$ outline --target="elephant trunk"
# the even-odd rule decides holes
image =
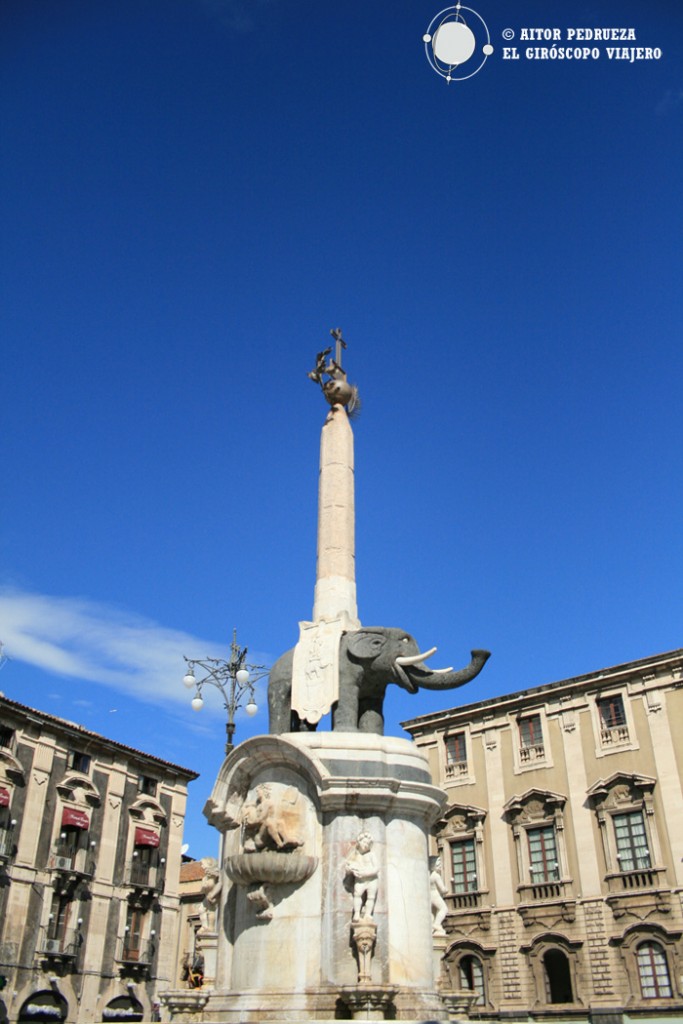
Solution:
[[[397,669],[409,684],[406,688],[414,692],[419,688],[434,690],[449,690],[460,686],[470,681],[477,676],[490,656],[490,651],[476,649],[471,652],[472,660],[465,668],[456,671],[450,670],[431,670],[422,663],[397,665]]]

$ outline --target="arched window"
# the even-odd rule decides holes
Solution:
[[[651,1008],[658,1000],[665,1006],[668,1000],[678,997],[674,982],[683,974],[679,946],[682,932],[678,929],[670,929],[660,925],[641,922],[629,928],[622,936],[615,936],[611,941],[620,951],[625,967],[631,994],[629,1004],[642,1009]]]
[[[33,1024],[33,1022],[50,1022],[50,1024],[59,1024],[66,1018],[68,1011],[68,1005],[61,993],[50,990],[42,990],[34,993],[23,1003],[19,1011],[18,1018],[19,1024]]]
[[[582,943],[561,933],[557,932],[538,936],[530,945],[523,945],[520,950],[527,955],[536,993],[535,1008],[577,1005],[583,1005],[578,977],[578,972]]]
[[[546,1002],[550,1004],[561,1003],[570,1003],[574,1001],[572,987],[570,966],[567,956],[562,950],[555,948],[550,948],[543,955],[544,976],[546,993]]]
[[[485,986],[483,966],[481,960],[477,957],[471,954],[466,954],[459,960],[458,967],[460,986],[462,990],[477,993],[477,997],[474,1001],[473,1005],[481,1005],[485,1003]]]
[[[667,958],[664,949],[658,942],[647,941],[637,945],[636,956],[642,999],[661,998],[669,998],[673,996]]]

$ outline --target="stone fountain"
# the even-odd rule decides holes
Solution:
[[[269,688],[270,734],[242,742],[224,761],[204,813],[221,834],[222,885],[216,901],[215,980],[194,1004],[186,997],[166,1000],[174,1019],[237,1022],[357,1019],[448,1020],[449,1014],[438,993],[434,975],[429,860],[429,832],[444,807],[445,794],[433,785],[425,756],[407,739],[383,736],[382,700],[389,681],[414,691],[418,686],[450,688],[474,678],[489,654],[475,650],[466,670],[429,670],[412,637],[400,630],[362,627],[357,613],[355,572],[353,435],[348,415],[358,398],[342,367],[342,332],[334,331],[335,358],[329,348],[319,354],[309,377],[319,385],[330,407],[321,435],[317,571],[312,621],[300,622],[298,643],[273,666]],[[332,731],[316,731],[317,724],[331,711]]]

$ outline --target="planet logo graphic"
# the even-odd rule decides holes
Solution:
[[[449,83],[453,81],[462,81],[472,77],[481,70],[487,59],[494,51],[487,26],[482,17],[473,9],[458,3],[454,6],[446,8],[438,13],[431,21],[423,38],[426,55],[432,69]]]

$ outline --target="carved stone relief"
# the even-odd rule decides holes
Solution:
[[[237,884],[248,888],[247,898],[254,907],[258,919],[267,921],[273,917],[274,901],[272,887],[303,882],[312,875],[318,864],[317,857],[309,855],[302,849],[312,837],[312,805],[296,786],[274,781],[262,781],[241,792],[232,792],[228,801],[230,819],[240,826],[238,852],[226,855],[224,866],[228,877]]]
[[[532,822],[546,820],[551,818],[555,819],[557,827],[561,827],[561,813],[567,797],[547,791],[531,790],[521,796],[513,798],[507,802],[504,808],[505,816],[509,823],[516,825]]]

